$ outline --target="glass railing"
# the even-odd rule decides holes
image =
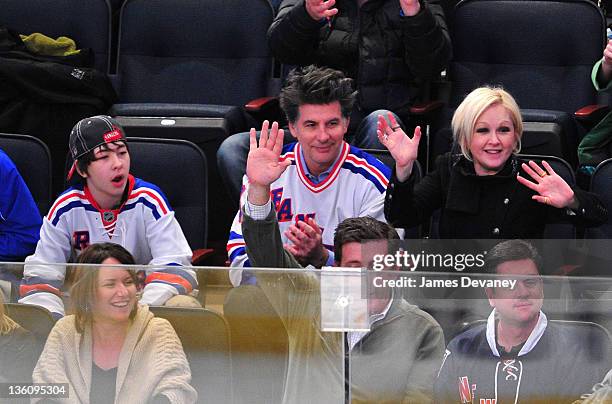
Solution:
[[[570,402],[591,391],[610,368],[610,332],[612,325],[612,277],[590,275],[589,264],[595,262],[599,271],[607,263],[609,251],[593,250],[580,244],[556,240],[539,246],[543,254],[542,276],[523,270],[528,263],[498,275],[485,274],[484,260],[490,247],[464,247],[461,242],[434,245],[431,241],[403,243],[400,253],[394,245],[378,258],[364,247],[371,269],[334,268],[322,269],[247,269],[257,285],[230,286],[227,268],[193,268],[198,285],[177,267],[41,265],[27,282],[19,284],[24,264],[0,264],[6,314],[22,327],[0,321],[0,403],[37,398],[60,402],[65,396],[84,403],[114,394],[118,402],[167,402],[262,403],[421,402],[490,403],[518,398],[518,402]],[[433,256],[445,250],[441,261]]]

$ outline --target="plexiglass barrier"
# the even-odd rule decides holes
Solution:
[[[394,402],[429,403],[573,402],[596,388],[595,402],[607,402],[605,376],[610,369],[612,317],[612,278],[604,275],[611,244],[555,240],[534,241],[542,260],[493,249],[494,245],[428,240],[384,246],[363,245],[364,268],[282,269],[248,269],[249,279],[256,279],[256,284],[233,287],[228,281],[228,268],[190,268],[185,274],[175,266],[43,265],[23,276],[24,264],[0,264],[0,287],[5,303],[0,324],[0,402],[103,402],[134,403],[138,402],[207,403],[291,403]]]

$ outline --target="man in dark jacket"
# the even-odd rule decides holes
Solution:
[[[355,80],[358,97],[350,119],[347,135],[349,143],[361,148],[384,148],[378,141],[376,134],[377,116],[381,114],[387,116],[386,110],[393,111],[400,125],[411,126],[409,108],[420,100],[422,88],[446,66],[451,57],[451,45],[442,8],[437,0],[284,0],[280,5],[277,15],[268,32],[269,44],[275,57],[284,64],[302,66],[312,64],[341,70],[349,77]],[[220,171],[228,173],[228,179],[237,188],[244,173],[249,144],[248,133],[240,133],[225,140],[217,154]]]
[[[376,137],[376,116],[380,113],[377,109],[386,109],[396,113],[406,124],[409,119],[409,109],[419,98],[422,86],[444,69],[451,56],[451,47],[443,12],[438,0],[284,0],[281,4],[277,15],[268,32],[269,42],[272,52],[282,63],[296,65],[318,64],[341,70],[356,81],[358,93],[358,101],[351,120],[350,134],[358,127],[354,143],[357,147],[367,148],[378,145]],[[373,116],[363,119],[373,112]]]
[[[543,281],[539,275],[542,264],[541,257],[532,245],[522,240],[515,239],[499,243],[488,252],[485,261],[485,268],[505,279],[515,281],[514,286],[489,288],[485,289],[490,304],[494,309],[486,323],[469,329],[456,337],[449,343],[435,386],[435,402],[443,404],[454,403],[571,403],[594,384],[608,368],[609,341],[598,333],[573,324],[562,324],[550,322],[541,310],[544,297]]]

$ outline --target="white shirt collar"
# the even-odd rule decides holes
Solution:
[[[540,310],[538,321],[525,343],[518,354],[519,357],[529,353],[536,345],[542,336],[547,326],[548,321],[546,315]],[[487,320],[486,335],[487,341],[492,352],[495,356],[500,357],[497,347],[496,339],[495,335],[496,331],[495,321],[496,313],[496,309],[493,309]]]

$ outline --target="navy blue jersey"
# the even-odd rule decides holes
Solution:
[[[487,324],[474,327],[457,336],[449,344],[435,386],[435,403],[465,403],[488,404],[515,403],[570,403],[579,398],[581,394],[591,391],[591,387],[597,382],[609,367],[608,358],[609,340],[591,329],[570,323],[549,323],[544,314],[540,312],[540,320],[530,336],[515,357],[500,356],[495,341],[495,321],[492,315]]]

